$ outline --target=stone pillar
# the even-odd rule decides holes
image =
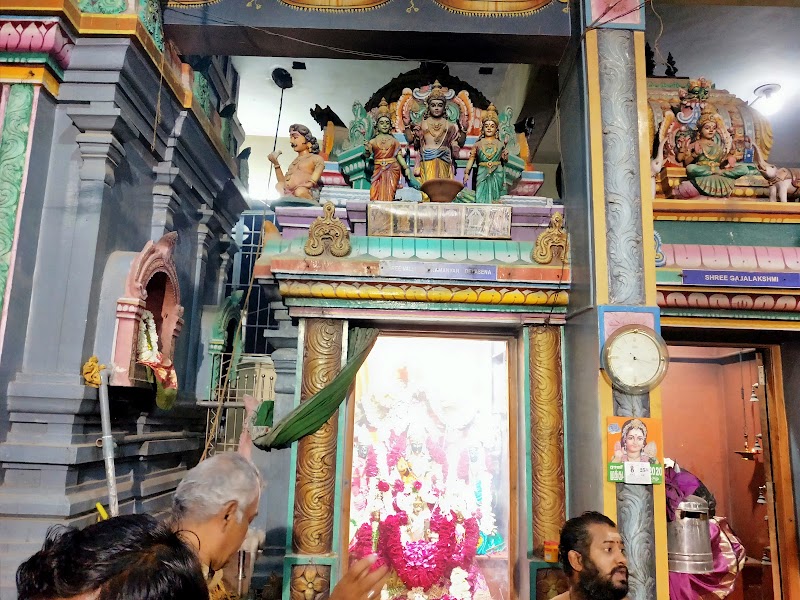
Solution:
[[[564,468],[562,369],[561,358],[561,327],[538,326],[530,328],[530,420],[532,509],[533,550],[535,555],[542,557],[544,541],[559,541],[560,531],[566,519]]]
[[[602,135],[602,188],[606,246],[604,259],[606,264],[607,298],[598,301],[608,305],[637,306],[654,305],[655,280],[645,274],[654,272],[654,259],[645,248],[644,239],[652,247],[652,215],[650,191],[642,170],[644,150],[640,141],[641,102],[646,91],[640,80],[645,74],[637,72],[637,57],[643,56],[643,33],[622,29],[600,29],[587,32],[588,61],[597,60],[600,108],[598,117]],[[657,597],[656,564],[658,553],[666,553],[666,547],[656,549],[654,486],[616,484],[616,508],[618,527],[625,541],[631,576],[631,592],[629,597],[633,600],[649,600]],[[613,415],[651,417],[649,395],[632,395],[613,390]],[[666,519],[662,509],[659,520]],[[663,496],[663,486],[656,491]]]
[[[205,296],[205,289],[208,254],[214,233],[208,225],[214,214],[213,210],[204,206],[197,210],[198,219],[196,233],[196,245],[195,262],[193,272],[193,279],[192,294],[188,304],[189,313],[191,320],[197,320],[202,312],[203,301]],[[182,387],[187,390],[194,390],[196,386],[198,362],[198,353],[189,351],[186,365],[187,380]],[[200,341],[201,328],[194,322],[189,330],[188,347],[192,349],[199,347]]]
[[[312,564],[302,559],[328,555],[334,552],[333,532],[336,507],[334,501],[336,478],[336,456],[338,411],[317,432],[300,440],[297,450],[293,524],[292,529],[292,552],[300,557],[291,568],[290,600],[302,600],[307,597],[307,591],[326,592],[330,587],[331,565]],[[305,401],[327,385],[341,369],[344,321],[313,318],[305,321],[300,402]]]

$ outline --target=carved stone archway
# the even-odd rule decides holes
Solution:
[[[129,387],[148,385],[144,367],[136,363],[139,329],[144,311],[149,310],[154,313],[161,352],[164,359],[173,360],[175,341],[181,330],[183,323],[182,317],[184,309],[180,302],[180,290],[173,255],[178,236],[176,232],[170,232],[156,242],[149,241],[133,261],[126,279],[124,295],[117,300],[116,315],[116,326],[113,363],[115,368],[110,381],[111,385]]]

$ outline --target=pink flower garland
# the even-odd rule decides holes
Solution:
[[[463,540],[458,540],[456,532],[457,518],[452,512],[447,517],[436,509],[430,520],[430,531],[438,535],[436,541],[419,540],[402,544],[401,528],[408,524],[408,514],[402,511],[388,516],[379,524],[377,553],[379,557],[373,568],[387,563],[396,572],[407,589],[419,587],[425,590],[447,578],[455,567],[460,567],[468,571],[476,554],[479,527],[476,519],[470,518],[463,522],[465,532]],[[350,547],[351,559],[357,560],[373,552],[372,527],[370,523],[364,523],[358,528]]]

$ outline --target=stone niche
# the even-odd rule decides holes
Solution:
[[[144,248],[134,259],[127,274],[124,293],[116,302],[116,317],[113,356],[114,369],[110,379],[110,385],[126,387],[148,387],[152,385],[145,366],[137,362],[138,342],[145,310],[152,312],[158,339],[158,349],[162,357],[162,364],[172,364],[175,344],[183,324],[183,307],[180,302],[180,290],[173,255],[174,248],[178,237],[176,232],[170,232],[156,242],[148,241]]]

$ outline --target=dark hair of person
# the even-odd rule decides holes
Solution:
[[[317,139],[311,132],[307,126],[300,124],[294,124],[289,126],[289,133],[296,132],[303,136],[308,143],[311,144],[310,152],[314,154],[320,154],[320,149],[319,144]]]
[[[42,548],[19,567],[16,576],[18,600],[48,600],[71,597],[98,591],[97,600],[207,600],[209,595],[198,558],[193,550],[174,532],[148,515],[127,515],[117,517],[88,526],[82,530],[64,527],[54,527],[49,530]]]
[[[568,554],[570,550],[576,550],[584,557],[588,556],[591,543],[591,535],[588,528],[592,525],[606,525],[616,528],[616,524],[610,518],[603,514],[595,511],[587,511],[581,515],[568,520],[561,531],[559,547],[559,559],[565,574],[569,577],[574,571],[569,561]]]

